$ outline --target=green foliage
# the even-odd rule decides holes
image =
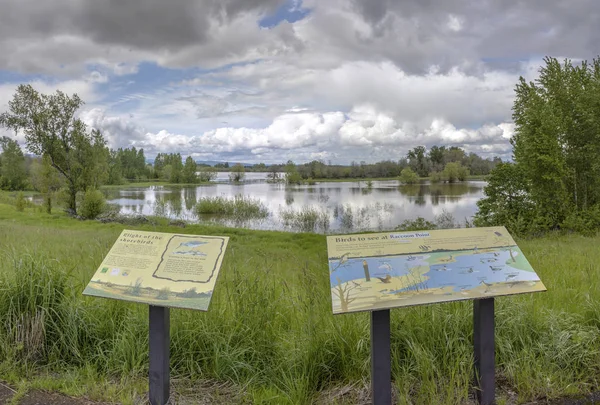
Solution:
[[[410,231],[429,230],[437,229],[437,225],[433,222],[429,221],[422,217],[419,217],[413,220],[408,219],[403,221],[400,225],[398,225],[395,229],[399,231]]]
[[[81,204],[79,213],[82,218],[89,219],[94,219],[98,217],[104,211],[106,204],[104,195],[98,190],[92,189],[88,189],[85,193]]]
[[[81,119],[76,118],[76,112],[83,105],[83,101],[75,94],[71,97],[60,91],[50,95],[40,94],[30,85],[19,85],[15,94],[9,104],[9,111],[0,114],[0,125],[16,131],[23,130],[29,151],[38,155],[48,155],[52,166],[66,179],[68,193],[67,204],[67,210],[72,213],[76,213],[76,196],[78,191],[97,187],[105,181],[107,173],[106,164],[108,153],[105,141],[99,131],[88,132],[86,126]]]
[[[450,162],[446,164],[446,165],[440,176],[442,180],[452,183],[458,181],[465,181],[467,178],[469,173],[467,168],[462,166],[460,163],[454,162]]]
[[[536,213],[534,203],[531,199],[529,191],[530,185],[521,166],[513,163],[501,163],[493,170],[488,178],[488,182],[484,189],[485,197],[477,202],[478,209],[473,222],[477,226],[505,226],[510,230],[516,233],[526,232],[530,227]]]
[[[412,169],[408,167],[403,169],[400,175],[400,181],[405,184],[414,184],[418,182],[419,180],[419,175],[412,170]]]
[[[196,163],[192,157],[188,156],[186,159],[182,172],[182,182],[190,184],[198,182],[198,176],[196,173]]]
[[[217,172],[215,168],[209,167],[201,167],[198,173],[198,178],[200,182],[204,183],[213,181],[216,177],[217,176]]]
[[[0,137],[0,149],[2,149],[2,153],[0,153],[0,188],[7,190],[23,190],[27,184],[27,173],[25,165],[25,159],[20,147],[17,142],[7,137]]]
[[[291,185],[298,185],[302,184],[302,177],[298,171],[296,165],[292,160],[288,161],[285,167],[285,180],[286,184]]]
[[[430,173],[430,179],[431,183],[439,183],[442,179],[442,174],[439,172],[438,172],[435,171]]]
[[[241,195],[236,195],[232,200],[224,197],[204,197],[196,204],[196,212],[198,216],[207,215],[215,215],[226,216],[238,219],[242,219],[263,218],[269,215],[268,209],[262,201]]]
[[[294,210],[293,208],[281,210],[279,213],[284,226],[296,231],[305,232],[320,232],[325,233],[329,229],[330,221],[328,213],[323,210],[308,206],[303,206],[300,210]]]
[[[23,192],[18,192],[15,201],[15,206],[17,211],[22,212],[24,211],[27,204],[25,198],[23,194]]]
[[[245,169],[243,165],[238,163],[231,168],[231,171],[229,175],[230,181],[238,183],[243,181],[245,177]]]
[[[411,150],[407,153],[407,157],[410,167],[412,171],[416,172],[418,176],[425,177],[428,175],[429,169],[429,161],[427,158],[426,150],[425,146],[417,146]]]
[[[500,165],[492,173],[485,191],[487,197],[478,203],[480,211],[476,217],[475,224],[503,224],[515,232],[525,233],[538,232],[561,228],[584,232],[597,230],[596,207],[600,202],[600,58],[574,66],[568,59],[562,64],[553,58],[546,58],[538,79],[530,84],[521,77],[516,87],[516,96],[513,108],[513,119],[515,123],[515,134],[511,141],[513,146],[515,165]]]
[[[513,145],[515,162],[523,168],[524,175],[528,181],[530,198],[537,207],[537,215],[547,220],[550,229],[559,227],[562,221],[574,211],[583,212],[600,203],[600,58],[574,66],[568,59],[562,63],[553,58],[546,58],[538,79],[528,84],[522,77],[516,87],[516,97],[513,109],[513,118],[516,126],[514,137],[510,140]]]

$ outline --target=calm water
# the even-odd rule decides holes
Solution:
[[[457,184],[437,184],[399,185],[397,180],[375,181],[370,189],[365,182],[332,182],[313,185],[291,186],[265,183],[265,173],[252,173],[251,182],[238,185],[219,182],[215,185],[192,187],[168,186],[132,187],[105,191],[109,203],[119,205],[121,214],[161,215],[191,221],[214,221],[230,226],[241,226],[256,229],[273,229],[300,230],[284,224],[281,214],[311,209],[320,213],[320,218],[325,218],[326,224],[315,231],[326,232],[393,229],[404,220],[422,217],[431,220],[445,211],[452,213],[457,222],[463,224],[466,217],[470,219],[476,211],[476,203],[483,195],[484,181],[474,181]],[[224,218],[208,217],[198,218],[193,208],[201,198],[219,196],[231,198],[237,195],[244,195],[261,201],[271,211],[267,219],[242,221]],[[226,175],[221,177],[219,181],[225,181]]]

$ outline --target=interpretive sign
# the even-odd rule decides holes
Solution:
[[[227,237],[174,234],[140,231],[124,230],[117,240],[83,292],[87,295],[145,303],[156,306],[185,308],[207,311],[213,290],[228,241]]]
[[[369,234],[328,236],[327,240],[333,313],[380,310],[389,308],[468,299],[482,299],[496,296],[545,291],[545,287],[505,227],[489,227],[409,232],[392,232]]]

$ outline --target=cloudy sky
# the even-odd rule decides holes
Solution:
[[[78,94],[87,102],[80,114],[87,124],[103,131],[111,147],[142,147],[149,158],[160,152],[180,152],[200,160],[212,160],[277,163],[291,159],[297,162],[318,159],[340,163],[402,158],[415,145],[455,145],[486,156],[510,157],[511,113],[514,86],[520,75],[533,80],[544,56],[588,60],[600,54],[600,1],[594,0],[158,0],[0,0],[0,111],[4,111],[18,83],[30,83],[43,92],[63,91]]]

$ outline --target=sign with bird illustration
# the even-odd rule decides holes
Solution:
[[[177,234],[124,230],[116,241],[87,286],[83,293],[87,295],[146,303],[154,306],[186,308],[207,311],[228,241],[228,237]]]
[[[544,285],[505,227],[488,227],[408,232],[393,232],[353,235],[335,235],[327,237],[329,267],[333,313],[341,313],[377,310],[398,307],[461,300],[486,298],[496,296],[545,291]]]

